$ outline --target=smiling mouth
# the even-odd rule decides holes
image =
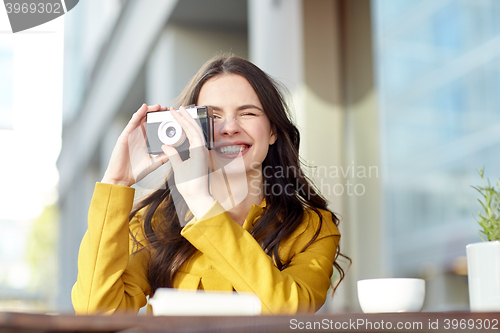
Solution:
[[[234,155],[244,151],[251,147],[248,145],[228,145],[230,146],[225,146],[214,149],[219,153],[223,155]]]

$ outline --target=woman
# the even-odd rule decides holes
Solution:
[[[96,185],[89,212],[89,228],[80,247],[78,279],[71,294],[77,314],[110,313],[119,310],[137,311],[147,303],[146,297],[153,295],[157,288],[164,287],[245,292],[255,293],[262,300],[262,314],[276,314],[317,311],[325,301],[334,267],[338,270],[342,279],[345,273],[336,262],[339,252],[338,218],[327,208],[327,203],[301,172],[298,153],[299,132],[289,119],[283,98],[275,83],[261,70],[246,60],[230,56],[217,56],[206,63],[191,81],[180,97],[180,105],[202,105],[211,107],[214,114],[214,139],[216,148],[208,153],[201,128],[183,107],[169,110],[186,133],[190,143],[190,157],[183,161],[174,147],[162,145],[163,154],[151,158],[146,152],[142,128],[146,121],[146,112],[168,109],[158,105],[141,107],[134,115],[119,138],[102,181]],[[155,191],[132,210],[134,191],[130,186],[169,160],[173,169],[163,189]],[[230,196],[244,193],[242,199],[221,205],[225,191],[229,190]],[[222,163],[226,177],[207,172],[213,164]],[[243,172],[244,183],[230,180]],[[242,163],[227,163],[237,159]]]

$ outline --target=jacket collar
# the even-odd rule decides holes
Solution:
[[[250,232],[252,230],[255,223],[258,218],[262,213],[265,207],[266,207],[266,202],[264,198],[261,203],[258,205],[253,204],[243,224],[243,228],[248,231]]]

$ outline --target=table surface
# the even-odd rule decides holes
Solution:
[[[128,333],[137,332],[202,332],[206,333],[215,332],[267,332],[272,333],[304,331],[309,332],[459,332],[500,332],[500,312],[479,313],[461,312],[433,312],[378,314],[364,314],[360,313],[282,316],[213,316],[209,317],[197,316],[145,316],[127,315],[95,316],[49,315],[24,313],[0,312],[0,333],[85,332],[99,333],[118,332]]]

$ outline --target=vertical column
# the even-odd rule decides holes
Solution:
[[[88,210],[92,196],[94,185],[98,176],[97,167],[89,163],[82,177],[76,178],[72,186],[67,192],[61,206],[61,222],[59,240],[59,294],[57,298],[58,307],[62,313],[73,313],[73,309],[71,301],[71,291],[73,286],[76,281],[78,272],[77,262],[79,247],[88,225],[87,222]]]
[[[58,285],[57,306],[60,312],[71,313],[73,309],[71,304],[70,293],[72,286],[76,280],[73,269],[74,259],[70,254],[71,249],[77,248],[76,244],[78,242],[74,226],[74,213],[78,204],[76,198],[76,191],[69,191],[65,194],[64,198],[59,200],[60,214],[59,240],[58,243],[58,262],[59,268]]]
[[[337,214],[342,220],[339,227],[342,234],[341,251],[346,254],[346,249],[348,226],[350,222],[343,219],[345,202],[348,198],[348,192],[353,190],[348,188],[344,174],[346,164],[344,160],[345,112],[343,95],[344,91],[340,17],[338,1],[334,0],[305,0],[303,4],[304,32],[304,107],[306,111],[306,124],[302,132],[303,136],[307,138],[304,157],[312,164],[314,173],[313,177],[320,191],[330,203],[329,208]],[[347,289],[344,281],[337,291],[334,300],[328,298],[323,310],[327,312],[342,311],[346,306]],[[336,277],[331,280],[335,283]]]
[[[249,50],[249,60],[284,85],[288,91],[285,94],[294,121],[301,132],[301,138],[300,152],[302,157],[309,158],[307,148],[308,136],[302,134],[307,127],[308,115],[304,93],[305,89],[304,75],[305,67],[304,61],[303,14],[303,7],[302,0],[248,0]]]
[[[291,94],[293,107],[297,124],[304,123],[302,110],[303,105],[302,92],[304,82],[303,73],[304,68],[303,51],[304,47],[303,36],[302,0],[248,0],[249,48],[249,59],[263,70],[284,84]]]
[[[175,48],[175,38],[173,29],[166,28],[161,33],[156,43],[146,64],[146,104],[153,104],[170,105],[171,100],[174,98],[175,82],[176,82],[174,62],[174,55],[177,51]]]
[[[385,237],[381,215],[382,195],[380,182],[379,133],[378,107],[374,81],[374,63],[372,45],[371,5],[369,0],[350,1],[341,0],[344,23],[343,27],[345,75],[346,135],[346,164],[353,166],[355,173],[348,173],[348,180],[352,184],[361,184],[363,187],[353,188],[354,195],[348,197],[345,218],[349,227],[346,239],[349,245],[346,249],[353,260],[353,264],[350,274],[352,307],[359,309],[357,300],[356,281],[360,279],[384,277],[387,273],[384,252]]]

